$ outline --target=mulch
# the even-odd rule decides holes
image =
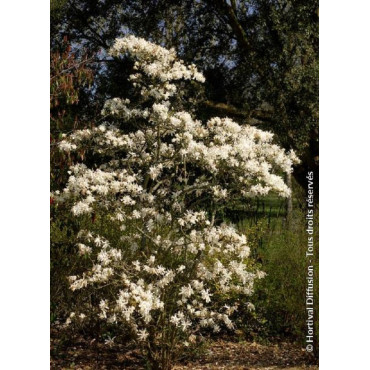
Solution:
[[[281,342],[277,344],[264,345],[253,342],[234,342],[226,340],[217,340],[209,343],[204,352],[195,359],[188,358],[174,365],[174,370],[232,369],[255,370],[295,370],[318,369],[315,358],[298,345],[291,343]],[[110,347],[101,342],[80,337],[75,338],[67,344],[56,333],[51,331],[51,369],[98,370],[111,370],[122,369],[129,370],[145,368],[139,351],[133,347],[128,345],[116,344]]]

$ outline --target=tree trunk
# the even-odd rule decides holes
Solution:
[[[292,211],[293,207],[292,202],[292,192],[291,195],[287,198],[286,203],[286,219],[288,227],[290,226],[292,217]],[[286,183],[289,188],[292,189],[292,178],[291,173],[287,173],[286,176]]]

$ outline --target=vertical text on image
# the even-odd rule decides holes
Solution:
[[[307,212],[306,216],[307,228],[306,230],[307,234],[307,245],[306,256],[307,260],[306,287],[306,309],[307,315],[306,324],[307,328],[306,339],[306,352],[313,352],[314,328],[314,280],[314,268],[313,264],[314,248],[314,180],[313,171],[309,171],[306,176],[307,180]]]

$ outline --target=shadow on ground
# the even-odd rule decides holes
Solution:
[[[173,370],[180,370],[221,369],[276,370],[280,369],[289,370],[318,369],[314,357],[298,346],[290,343],[282,343],[271,345],[264,345],[247,342],[234,342],[219,340],[210,343],[204,354],[195,359],[188,358],[175,365]],[[93,340],[87,340],[81,337],[76,339],[73,344],[62,344],[61,340],[52,336],[51,343],[51,369],[110,370],[123,369],[127,370],[144,369],[143,361],[138,350],[133,347],[118,344],[111,347]]]

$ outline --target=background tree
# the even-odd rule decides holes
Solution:
[[[294,148],[302,159],[302,163],[296,168],[295,177],[303,186],[306,172],[309,168],[315,171],[316,179],[318,174],[318,0],[301,1],[277,0],[228,1],[224,0],[208,1],[120,1],[114,0],[101,2],[91,1],[69,0],[58,7],[57,16],[53,17],[52,43],[57,43],[66,33],[75,45],[97,52],[95,81],[96,87],[90,103],[102,106],[104,99],[119,95],[121,84],[127,77],[127,67],[125,61],[108,59],[106,51],[116,37],[130,32],[157,42],[166,47],[175,47],[184,61],[192,61],[205,71],[207,82],[203,101],[198,107],[198,112],[206,118],[216,113],[221,116],[229,116],[241,123],[246,122],[274,132],[281,144],[287,149]]]
[[[62,134],[91,124],[86,121],[83,112],[86,104],[87,94],[85,90],[93,81],[93,73],[91,69],[88,65],[91,61],[86,54],[77,59],[73,51],[65,36],[62,43],[58,49],[55,47],[50,56],[50,118],[51,166],[51,185],[52,189],[59,186],[65,182],[65,177],[67,168],[71,163],[70,159],[60,154],[56,147]]]

